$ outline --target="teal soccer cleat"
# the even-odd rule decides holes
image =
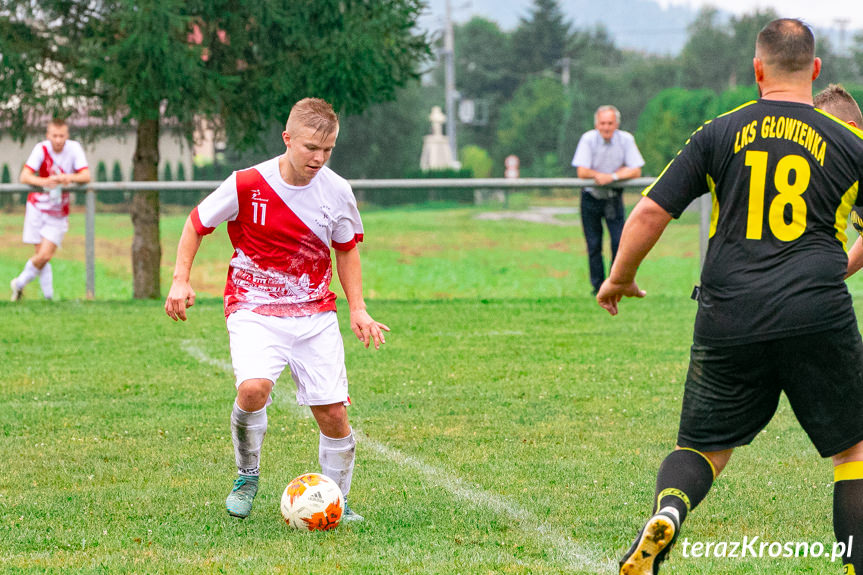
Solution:
[[[342,516],[341,521],[348,522],[360,522],[364,521],[364,517],[360,515],[351,509],[348,504],[347,498],[345,498],[344,505],[344,511]]]
[[[228,513],[232,516],[240,518],[245,518],[249,516],[258,487],[258,476],[239,475],[235,481],[231,492],[226,499],[226,508]]]

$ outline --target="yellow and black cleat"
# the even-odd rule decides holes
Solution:
[[[666,558],[676,539],[679,528],[676,518],[666,513],[658,513],[651,517],[642,529],[631,547],[620,561],[620,575],[656,575],[659,571],[659,566]]]

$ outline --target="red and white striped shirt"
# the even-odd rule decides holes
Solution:
[[[54,152],[50,140],[45,140],[35,146],[24,165],[42,178],[64,173],[70,174],[80,172],[89,168],[83,148],[80,143],[74,140],[67,140],[62,151],[58,153]],[[52,202],[47,191],[29,193],[27,201],[44,213],[57,217],[69,216],[69,192],[63,192],[60,204]]]
[[[224,296],[226,317],[238,309],[248,309],[263,315],[288,316],[303,316],[336,309],[336,295],[328,288],[333,275],[330,247],[347,252],[363,239],[363,229],[355,198],[348,182],[324,165],[308,185],[300,187],[288,185],[281,177],[277,157],[248,169],[235,172],[192,211],[191,218],[197,232],[202,235],[210,234],[221,222],[228,221],[227,228],[235,253],[230,263]]]

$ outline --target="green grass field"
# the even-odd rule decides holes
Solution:
[[[203,243],[193,280],[201,297],[186,323],[176,324],[163,315],[162,302],[130,301],[129,255],[131,226],[127,216],[105,214],[98,217],[96,301],[84,301],[83,222],[79,214],[55,263],[58,302],[43,303],[32,285],[18,304],[0,303],[0,451],[6,464],[0,480],[0,573],[563,574],[616,573],[614,566],[650,510],[656,468],[674,443],[695,305],[688,297],[697,276],[697,217],[688,215],[672,225],[639,274],[647,299],[623,302],[619,317],[605,315],[591,298],[580,227],[477,219],[479,208],[438,207],[365,211],[364,277],[370,312],[393,329],[382,351],[364,350],[343,323],[353,406],[349,412],[360,439],[351,503],[367,520],[323,534],[295,533],[282,524],[277,505],[290,478],[317,469],[317,433],[310,415],[296,406],[289,377],[277,384],[262,460],[261,489],[251,518],[242,522],[226,515],[223,503],[235,474],[228,421],[234,390],[219,294],[230,250],[223,229]],[[831,463],[819,459],[784,400],[776,417],[752,446],[739,450],[709,496],[687,522],[682,536],[693,542],[732,542],[755,537],[768,542],[833,542]],[[841,567],[822,558],[685,558],[680,545],[662,573],[800,574],[841,573]],[[0,279],[14,276],[30,252],[19,243],[21,214],[0,214]],[[162,221],[165,292],[184,215],[165,215]],[[858,300],[863,294],[863,278],[849,283]],[[7,280],[2,279],[0,297],[8,298]]]

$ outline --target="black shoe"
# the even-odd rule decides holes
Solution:
[[[630,548],[620,561],[620,575],[656,575],[659,571],[659,566],[666,558],[677,538],[679,531],[679,522],[671,513],[659,512],[650,518],[641,530]]]

